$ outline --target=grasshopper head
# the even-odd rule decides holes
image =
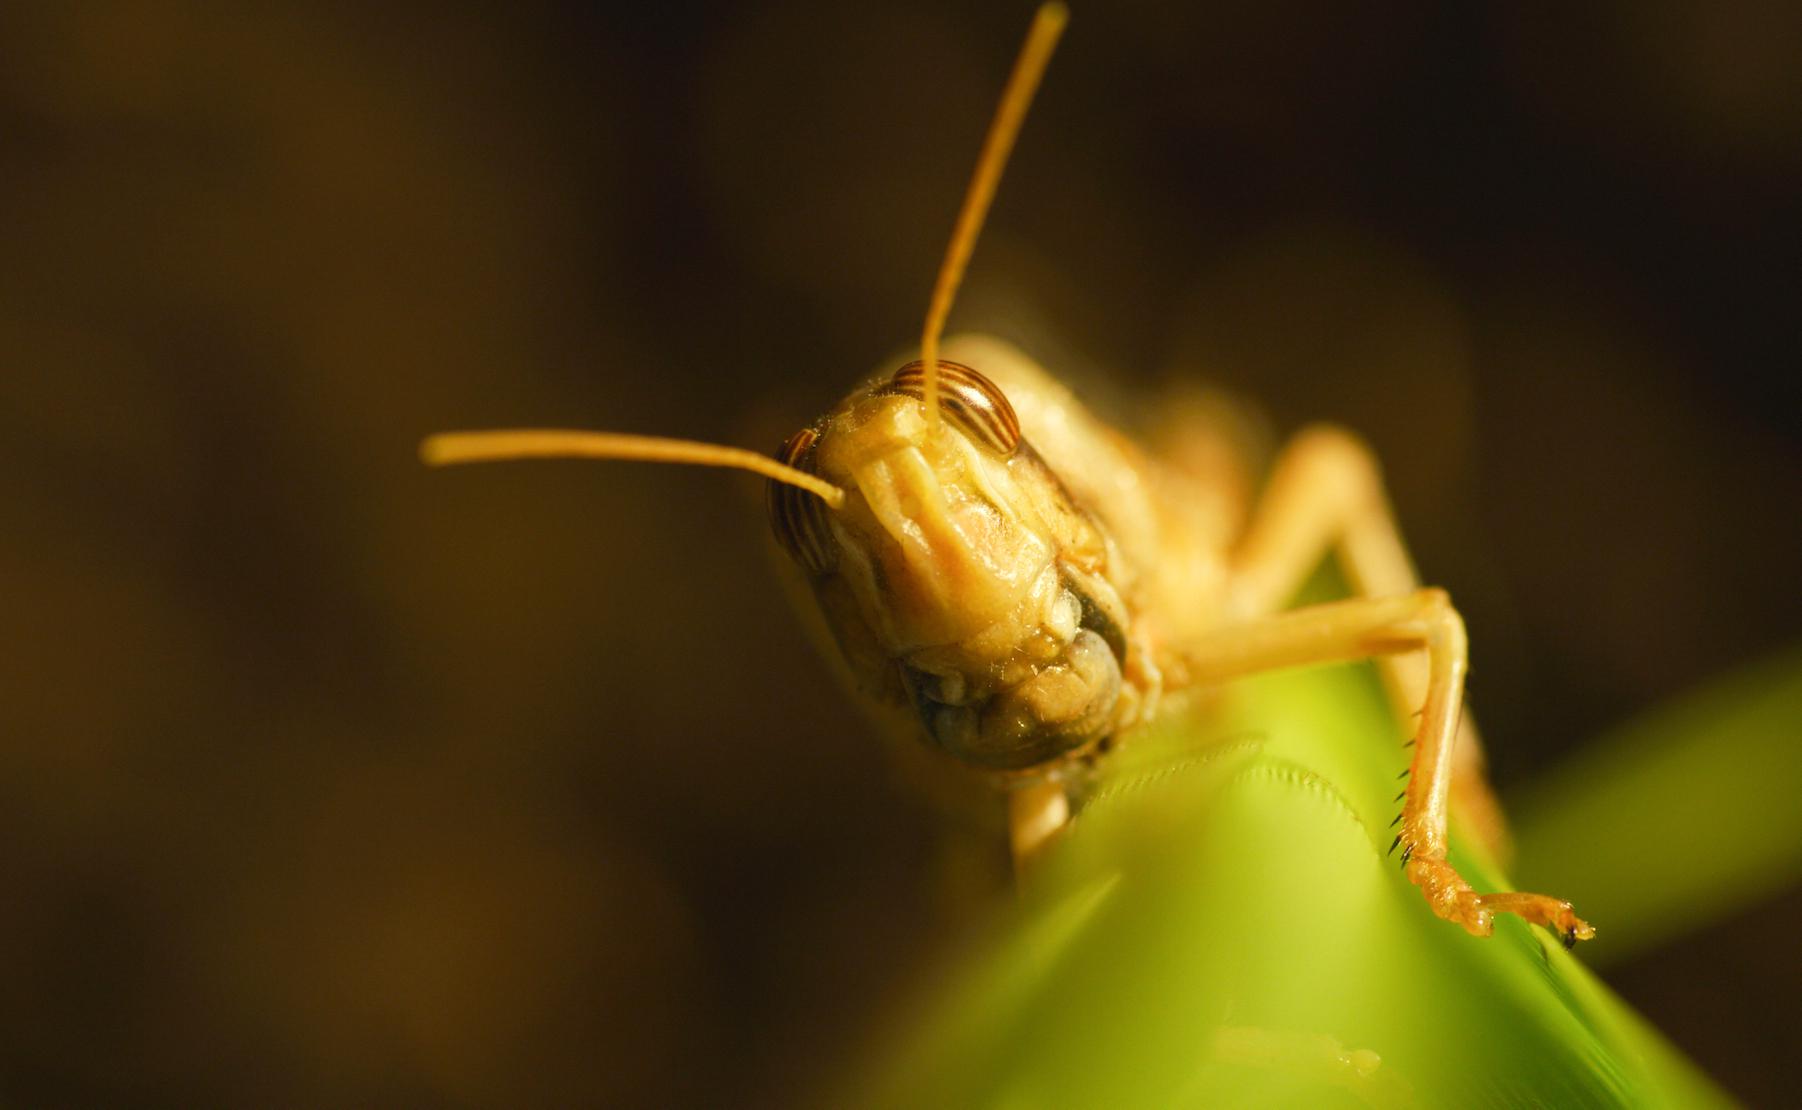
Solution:
[[[938,386],[946,420],[935,428],[922,402],[922,367],[915,362],[855,393],[814,426],[790,438],[778,458],[846,490],[838,508],[791,486],[771,484],[770,511],[775,536],[807,573],[826,620],[860,684],[870,693],[910,705],[933,742],[968,763],[1008,772],[1036,767],[1096,741],[1114,729],[1125,650],[1123,605],[1105,577],[1106,542],[1023,438],[1013,408],[998,388],[970,367],[941,361]]]

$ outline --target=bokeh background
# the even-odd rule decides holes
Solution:
[[[935,815],[898,786],[771,583],[755,481],[690,470],[550,464],[432,474],[415,463],[417,438],[439,428],[530,423],[605,426],[769,446],[911,340],[991,105],[1030,13],[1026,5],[203,4],[164,2],[0,6],[0,705],[0,1097],[19,1104],[788,1104],[835,1072],[919,967],[983,917],[983,901],[947,898]],[[1189,375],[1256,397],[1278,433],[1318,417],[1348,422],[1376,443],[1426,577],[1453,590],[1474,632],[1473,690],[1504,797],[1605,727],[1802,632],[1802,413],[1796,375],[1802,296],[1802,16],[1787,2],[1386,5],[1228,2],[1079,6],[1002,191],[953,325],[1008,335],[1107,402]],[[1733,1091],[1767,1105],[1793,1095],[1802,1051],[1795,893],[1608,970],[1609,980]]]

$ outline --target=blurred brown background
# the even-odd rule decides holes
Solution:
[[[945,235],[1029,6],[788,3],[753,6],[10,4],[0,7],[0,587],[9,647],[0,656],[0,1098],[15,1104],[784,1104],[831,1072],[919,961],[968,926],[935,898],[933,817],[900,791],[771,585],[754,481],[686,470],[553,464],[429,474],[412,454],[426,431],[514,423],[605,426],[769,445],[913,338]],[[1231,2],[1080,6],[1015,160],[953,325],[1008,334],[1054,365],[1126,393],[1174,374],[1204,375],[1261,399],[1277,428],[1338,418],[1377,443],[1426,576],[1453,589],[1473,628],[1478,704],[1504,794],[1598,730],[1802,631],[1797,305],[1802,302],[1802,23],[1793,4],[1385,5]],[[1725,1083],[1756,1102],[1793,1096],[1802,1025],[1794,895],[1609,977]]]

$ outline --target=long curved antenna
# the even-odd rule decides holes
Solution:
[[[686,464],[742,469],[815,494],[836,510],[844,504],[845,490],[823,479],[747,449],[679,439],[615,433],[556,429],[498,429],[441,433],[427,437],[420,445],[420,456],[427,465],[438,466],[532,458],[595,458]]]
[[[925,372],[922,396],[931,426],[936,427],[940,418],[938,399],[938,346],[946,319],[1020,127],[1070,13],[1064,3],[1053,1],[1038,9],[986,137],[936,281],[922,333],[921,356]]]

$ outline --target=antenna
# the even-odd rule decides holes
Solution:
[[[823,479],[747,449],[679,439],[615,433],[552,429],[498,429],[442,433],[430,436],[421,443],[420,456],[427,465],[439,466],[530,458],[593,458],[688,464],[740,469],[816,494],[834,510],[844,505],[845,490]]]
[[[940,419],[938,399],[938,348],[944,324],[1021,125],[1069,15],[1067,5],[1054,0],[1038,8],[988,132],[936,281],[922,333],[921,354],[924,371],[923,399],[931,426],[936,428]]]

